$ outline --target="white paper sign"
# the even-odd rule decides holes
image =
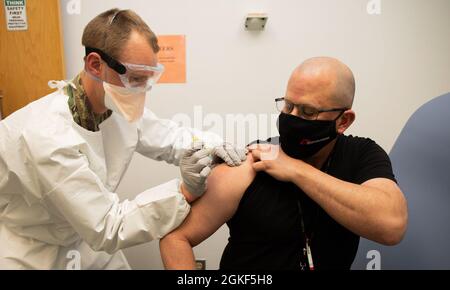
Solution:
[[[28,25],[26,11],[26,0],[3,0],[4,2],[5,11],[7,26],[8,31],[28,30]]]

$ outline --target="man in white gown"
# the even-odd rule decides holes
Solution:
[[[213,161],[222,159],[231,166],[239,165],[245,158],[243,151],[225,145],[218,136],[180,127],[172,121],[159,119],[144,106],[146,95],[164,70],[157,62],[158,43],[154,34],[141,18],[132,11],[113,9],[99,15],[88,24],[82,37],[86,51],[84,71],[71,82],[51,82],[59,90],[32,103],[0,122],[0,269],[66,269],[74,252],[79,254],[79,269],[130,269],[121,249],[161,238],[180,224],[190,211],[189,202],[202,195],[206,188],[205,181]],[[139,194],[134,200],[121,202],[115,192],[130,162],[135,151],[147,157],[180,166],[183,182],[175,179]],[[202,140],[212,151],[203,147],[190,148],[194,139]]]

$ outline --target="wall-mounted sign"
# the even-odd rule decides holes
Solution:
[[[161,35],[157,37],[160,48],[160,52],[158,54],[159,62],[165,66],[165,70],[158,83],[186,83],[186,46],[185,35]]]
[[[26,30],[28,29],[28,24],[26,10],[26,0],[4,0],[5,13],[7,25],[7,30],[11,31]]]

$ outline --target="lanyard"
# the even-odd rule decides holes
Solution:
[[[307,256],[308,263],[310,271],[314,271],[314,265],[311,248],[310,245],[311,240],[307,235],[304,223],[302,207],[300,201],[298,201],[298,207],[300,215],[301,222],[301,226],[303,237],[304,237],[305,247],[303,250],[303,256]],[[300,262],[301,269],[304,270],[304,269],[306,265],[302,262]],[[312,238],[312,233],[311,236]]]
[[[307,257],[307,261],[309,268],[310,272],[315,270],[312,252],[311,249],[311,245],[313,234],[313,230],[311,227],[311,232],[310,236],[308,236],[304,222],[304,218],[303,211],[300,200],[299,198],[298,203],[298,208],[300,217],[302,234],[304,238],[305,248],[303,248],[303,257],[305,256]],[[334,152],[334,148],[331,154],[329,158],[328,158],[326,167],[324,171],[326,173],[328,173],[330,166],[331,161],[331,157]],[[301,261],[300,264],[301,269],[304,270],[306,266],[306,264]],[[316,223],[319,215],[319,209],[317,209],[317,212],[314,223],[315,221]]]

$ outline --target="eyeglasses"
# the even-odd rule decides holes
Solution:
[[[112,69],[119,74],[119,76],[123,84],[127,88],[138,89],[148,91],[159,79],[164,71],[164,67],[162,64],[158,64],[156,67],[136,64],[122,63],[116,60],[101,50],[96,48],[86,47],[86,56],[91,53],[95,53],[99,54],[102,60]]]
[[[349,108],[336,108],[332,109],[320,110],[308,105],[296,105],[289,101],[284,98],[276,98],[275,100],[278,111],[283,113],[290,114],[296,107],[298,112],[298,116],[304,119],[309,120],[317,120],[319,114],[326,112],[341,112],[335,120],[342,116],[342,114]]]

